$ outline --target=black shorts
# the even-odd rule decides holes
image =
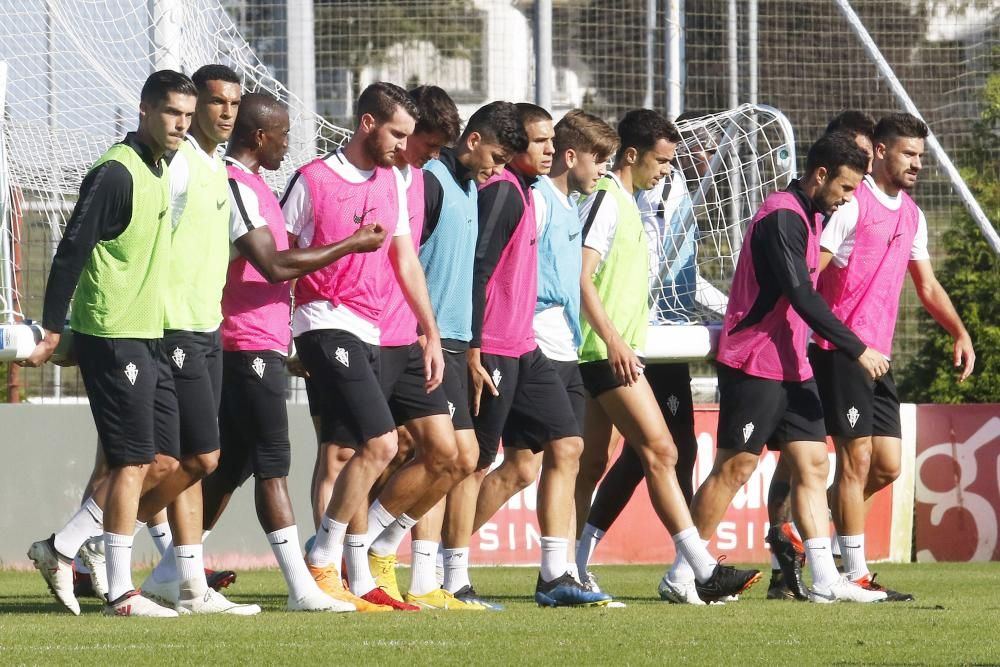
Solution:
[[[286,394],[287,377],[285,356],[275,351],[227,351],[222,353],[223,379],[219,423],[221,435],[221,451],[219,465],[215,474],[219,474],[234,487],[241,485],[251,474],[260,479],[286,477],[289,473],[291,452],[288,429]]]
[[[586,399],[578,361],[560,361],[550,360],[567,393],[577,425],[582,434]],[[552,438],[545,438],[531,422],[509,420],[503,431],[503,443],[505,448],[525,448],[537,453],[542,451],[546,442]]]
[[[593,399],[607,391],[624,386],[612,369],[610,363],[607,359],[579,363],[580,371],[584,387]],[[645,360],[640,357],[638,361],[645,366]]]
[[[868,373],[854,358],[840,350],[825,350],[816,345],[810,345],[808,354],[816,379],[823,405],[827,433],[833,437],[846,438],[859,438],[871,436],[884,436],[901,438],[900,403],[896,386],[891,371],[877,380],[873,380]]]
[[[222,378],[222,361],[221,338],[219,331],[211,332],[196,332],[177,330],[169,330],[164,332],[164,346],[168,356],[176,390],[179,413],[180,435],[180,452],[182,457],[217,451],[220,446],[218,419]]]
[[[720,399],[718,435],[718,448],[749,452],[759,455],[766,444],[771,449],[777,449],[786,442],[799,441],[825,442],[826,438],[822,408],[815,379],[810,379],[802,382],[773,380],[749,375],[723,364],[717,364]]]
[[[425,369],[422,346],[418,343],[404,346],[381,347],[379,377],[382,388],[397,426],[414,419],[435,415],[449,415],[450,411],[444,389],[440,386],[428,394],[425,388]]]
[[[107,463],[111,468],[150,463],[158,453],[180,458],[178,403],[168,358],[160,339],[105,338],[74,332],[80,370],[87,392],[98,435]]]
[[[694,411],[689,364],[685,363],[654,363],[646,365],[644,373],[674,441],[678,449],[696,449],[697,445],[694,424]]]
[[[468,347],[466,343],[449,344],[457,341],[443,341],[444,345],[443,355],[445,364],[443,381],[442,386],[446,397],[453,426],[456,431],[473,429],[474,425],[472,420],[469,400],[469,377],[467,353]]]
[[[375,437],[394,431],[396,424],[382,390],[379,378],[379,347],[362,342],[357,336],[343,330],[324,329],[311,331],[296,337],[295,344],[300,357],[314,384],[315,394],[319,395],[322,441],[348,446],[359,446]]]
[[[501,437],[506,427],[519,432],[530,432],[542,443],[565,437],[580,437],[582,433],[566,390],[551,361],[537,348],[517,358],[482,353],[482,364],[491,376],[499,394],[496,398],[484,388],[481,399],[479,415],[473,419],[480,449],[479,468],[485,468],[492,464],[496,457]]]

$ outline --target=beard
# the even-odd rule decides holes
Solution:
[[[371,133],[364,140],[363,146],[367,155],[377,166],[386,167],[391,167],[394,163],[394,154],[391,152],[383,151],[379,145],[378,138],[376,133]]]

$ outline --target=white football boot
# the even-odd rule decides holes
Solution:
[[[106,562],[103,536],[98,536],[85,541],[78,554],[80,558],[90,571],[89,575],[95,594],[102,599],[108,594],[108,584],[106,568]]]
[[[157,582],[151,572],[139,587],[143,595],[158,602],[172,609],[176,607],[180,599],[180,581],[177,579],[173,579],[166,582]]]
[[[103,614],[107,616],[131,616],[165,618],[175,617],[179,615],[177,611],[162,606],[144,596],[138,591],[132,590],[104,606]]]
[[[846,576],[842,576],[825,589],[814,587],[808,590],[810,601],[823,604],[841,601],[850,602],[868,603],[884,601],[888,595],[883,591],[875,591],[866,589],[849,580]]]
[[[181,615],[192,614],[225,614],[245,616],[252,616],[261,612],[261,608],[255,604],[241,604],[230,601],[220,593],[208,587],[203,595],[189,597],[182,595],[175,608]]]
[[[345,601],[334,599],[323,592],[317,587],[314,591],[298,598],[288,597],[287,606],[287,611],[328,612],[334,612],[338,613],[355,612],[357,608],[352,604]]]
[[[42,575],[56,599],[63,607],[75,615],[80,615],[80,608],[79,603],[74,594],[72,563],[61,558],[54,546],[54,535],[46,540],[34,542],[29,548],[27,556]]]
[[[704,605],[706,604],[698,595],[696,582],[693,580],[689,582],[677,582],[671,581],[666,573],[662,578],[658,588],[659,595],[662,600],[677,604]]]

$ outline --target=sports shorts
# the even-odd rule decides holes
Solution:
[[[560,361],[550,360],[567,393],[578,428],[582,434],[586,399],[583,383],[580,374],[579,363],[575,361]],[[505,427],[503,434],[503,444],[505,448],[526,448],[535,453],[541,452],[545,444],[552,438],[546,438],[531,422],[510,419]]]
[[[607,359],[580,363],[580,372],[584,386],[592,398],[596,398],[607,391],[624,386],[615,373]],[[645,367],[645,359],[640,357],[639,362]]]
[[[469,401],[469,376],[467,352],[469,343],[446,339],[442,343],[445,367],[442,386],[444,391],[452,419],[452,423],[455,430],[469,430],[474,428]]]
[[[418,342],[404,346],[380,347],[380,382],[397,426],[414,419],[435,415],[450,415],[448,403],[443,387],[439,386],[429,393],[425,389],[425,369],[422,346]]]
[[[195,332],[179,330],[164,331],[164,345],[168,356],[176,390],[179,413],[180,435],[180,451],[182,457],[217,451],[220,446],[218,419],[222,379],[222,360],[221,337],[219,331],[209,332]]]
[[[854,358],[840,350],[825,350],[816,345],[809,345],[808,354],[815,376],[823,406],[827,433],[833,437],[848,438],[859,438],[871,436],[884,436],[901,438],[900,403],[896,386],[891,371],[877,380],[873,380],[868,373]]]
[[[694,426],[694,412],[689,365],[685,363],[652,363],[645,366],[644,375],[651,389],[677,448],[697,448]]]

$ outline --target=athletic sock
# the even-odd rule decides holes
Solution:
[[[812,573],[813,587],[823,589],[827,588],[840,577],[833,559],[830,538],[811,538],[804,541],[805,549]]]
[[[134,589],[131,574],[131,563],[133,539],[133,535],[123,535],[105,532],[104,536],[106,559],[106,565],[108,581],[108,601],[113,601]]]
[[[203,552],[203,545],[199,543],[191,545],[179,545],[173,548],[180,582],[181,597],[200,597],[204,595],[208,587],[204,571]]]
[[[844,535],[839,536],[838,540],[841,547],[842,560],[845,573],[850,580],[856,581],[869,573],[865,556],[865,541],[864,534],[850,536]]]
[[[344,538],[347,528],[347,524],[336,521],[325,515],[322,519],[320,529],[317,533],[312,549],[307,556],[308,562],[315,567],[323,567],[333,564],[340,570]]]
[[[839,557],[843,558],[844,556],[841,549],[841,543],[837,531],[834,529],[831,534],[831,551],[834,557]]]
[[[463,548],[443,548],[444,577],[444,582],[443,587],[450,592],[454,593],[466,586],[471,586],[468,572],[469,556],[469,547]]]
[[[695,575],[693,570],[688,562],[684,557],[679,548],[677,548],[675,558],[671,567],[668,573],[668,579],[673,582],[680,583],[685,583],[695,581]]]
[[[132,536],[134,537],[147,528],[147,524],[144,522],[136,520],[134,527]]]
[[[154,544],[162,558],[173,540],[168,521],[160,524],[148,526],[147,530]]]
[[[576,563],[567,556],[566,565],[566,571],[572,578],[578,582],[582,582]]]
[[[540,541],[541,547],[541,555],[540,574],[543,581],[549,582],[558,578],[567,572],[567,549],[568,539],[560,537],[550,537],[542,536]]]
[[[701,539],[696,527],[692,526],[672,536],[677,550],[689,564],[697,581],[704,582],[711,577],[718,562],[713,558],[706,548],[707,542]]]
[[[365,545],[365,535],[355,534],[346,534],[344,544],[344,555],[347,567],[347,576],[351,592],[361,597],[376,588],[376,583],[371,573],[368,561],[368,550]]]
[[[582,574],[587,572],[589,567],[589,562],[597,546],[605,534],[605,531],[598,528],[587,522],[584,527],[577,545],[576,552],[576,565],[578,572]]]
[[[81,506],[60,531],[54,534],[54,544],[56,551],[68,559],[73,559],[84,543],[89,539],[100,535],[104,532],[103,523],[103,511],[90,496]]]
[[[377,499],[369,508],[367,519],[367,531],[363,537],[367,549],[383,532],[396,521],[396,516],[392,515]]]
[[[164,583],[176,580],[179,578],[178,564],[176,558],[175,548],[171,542],[164,551],[160,560],[152,571],[151,575],[156,583]]]
[[[439,544],[434,542],[423,540],[413,540],[411,544],[411,580],[408,592],[412,595],[423,595],[439,588],[436,575],[436,561]]]
[[[301,556],[296,524],[265,534],[286,582],[291,598],[298,599],[319,589],[306,567]]]
[[[374,554],[380,556],[396,555],[400,544],[411,528],[416,525],[417,521],[404,513],[398,517],[378,535],[371,544],[370,551]]]

